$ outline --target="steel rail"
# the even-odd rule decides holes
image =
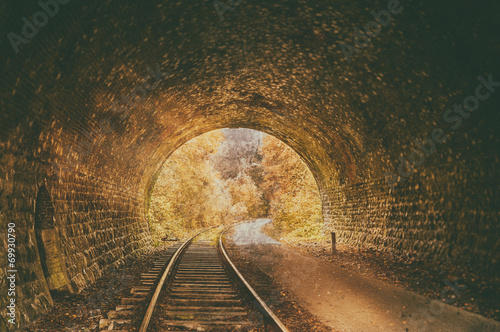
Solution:
[[[146,332],[148,328],[154,310],[160,294],[164,284],[168,276],[172,270],[178,259],[182,253],[192,241],[196,237],[202,233],[208,231],[216,226],[213,226],[199,232],[195,235],[190,238],[181,245],[173,255],[160,280],[152,297],[149,305],[138,332]]]
[[[290,332],[286,326],[276,317],[272,311],[260,297],[256,292],[246,280],[236,267],[229,257],[224,247],[223,243],[222,238],[224,234],[229,228],[228,226],[220,235],[219,240],[219,247],[223,256],[232,269],[243,284],[253,299],[253,302],[264,317],[265,323],[271,327],[273,331],[278,332]],[[236,225],[230,226],[232,227]]]

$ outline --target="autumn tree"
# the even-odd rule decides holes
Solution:
[[[241,129],[237,130],[216,130],[200,136],[184,144],[169,157],[158,176],[152,195],[148,216],[153,237],[158,244],[162,236],[184,237],[193,229],[214,225],[230,223],[234,221],[270,216],[279,228],[290,233],[308,235],[315,234],[321,222],[321,204],[316,184],[309,170],[295,152],[283,143],[271,136],[265,136],[262,140],[262,134],[254,131]]]
[[[211,161],[212,156],[216,153],[224,137],[221,131],[217,130],[198,137],[185,144],[175,151],[165,163],[158,177],[151,199],[149,215],[150,225],[156,240],[165,234],[182,237],[188,230],[227,222],[231,211],[231,197],[227,188],[219,173],[214,170]]]
[[[236,178],[240,174],[246,172],[246,169],[261,162],[260,148],[262,140],[262,133],[257,131],[246,129],[223,129],[224,141],[222,142],[219,150],[214,157],[214,166],[224,179]]]
[[[270,207],[269,213],[276,227],[287,233],[301,237],[319,236],[321,232],[322,218],[321,201],[317,185],[311,172],[299,156],[287,145],[272,136],[266,135],[263,139],[261,151],[263,156],[262,164],[264,169],[263,196],[269,201]]]
[[[260,152],[260,148],[263,134],[257,131],[246,129],[225,129],[223,131],[225,138],[218,152],[214,157],[214,166],[220,173],[222,177],[226,182],[232,198],[234,206],[239,204],[240,219],[263,217],[267,215],[268,209],[267,201],[262,196],[263,175],[262,156]]]

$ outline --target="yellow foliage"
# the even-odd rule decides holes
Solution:
[[[323,220],[321,200],[317,186],[313,176],[307,166],[295,152],[285,144],[272,136],[264,136],[262,150],[263,158],[262,162],[265,170],[264,193],[270,204],[270,215],[274,225],[286,234],[295,235],[301,237],[315,237],[320,235]]]
[[[261,213],[262,199],[260,191],[250,176],[245,173],[241,173],[237,178],[227,181],[228,183],[229,191],[232,198],[233,204],[242,206],[234,212],[239,214],[241,219],[250,218],[258,218]]]
[[[148,215],[152,237],[158,244],[163,236],[183,238],[197,228],[230,223],[234,221],[266,216],[267,209],[276,227],[288,234],[300,237],[314,237],[319,236],[322,223],[320,196],[314,179],[310,171],[297,154],[285,144],[271,136],[265,136],[261,148],[261,156],[256,154],[254,160],[249,165],[233,165],[241,168],[234,177],[222,177],[215,167],[215,156],[224,138],[222,131],[216,130],[200,136],[188,142],[175,151],[168,159],[161,170],[151,197],[150,209]],[[230,162],[224,169],[233,166]]]
[[[224,137],[221,131],[217,130],[200,136],[188,142],[175,151],[165,163],[159,176],[152,194],[149,215],[150,226],[154,240],[158,241],[162,236],[167,235],[171,237],[185,237],[190,230],[202,227],[206,227],[223,223],[227,220],[231,206],[231,199],[220,178],[219,174],[213,170],[210,160],[212,155],[216,152]]]

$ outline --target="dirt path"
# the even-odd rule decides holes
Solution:
[[[237,226],[234,233],[235,245],[239,246],[241,253],[265,271],[273,278],[279,281],[301,301],[303,306],[327,325],[338,331],[399,331],[454,331],[500,331],[500,323],[437,301],[430,302],[424,297],[395,286],[386,284],[380,281],[367,278],[319,259],[302,255],[268,237],[260,232],[261,227],[268,221],[260,219],[255,222]]]

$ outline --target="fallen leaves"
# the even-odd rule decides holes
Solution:
[[[493,274],[478,275],[464,264],[458,265],[449,263],[418,259],[415,253],[408,256],[401,256],[371,249],[359,249],[341,243],[337,243],[337,253],[331,256],[331,243],[324,241],[308,241],[301,238],[285,237],[280,240],[286,244],[305,254],[327,260],[340,267],[353,271],[367,277],[374,278],[392,284],[400,286],[432,299],[440,299],[442,291],[447,288],[445,281],[451,282],[456,279],[460,280],[460,284],[468,288],[460,290],[459,296],[448,289],[449,297],[454,299],[452,305],[474,312],[489,318],[500,320],[500,299],[498,295],[500,287],[500,277]]]

